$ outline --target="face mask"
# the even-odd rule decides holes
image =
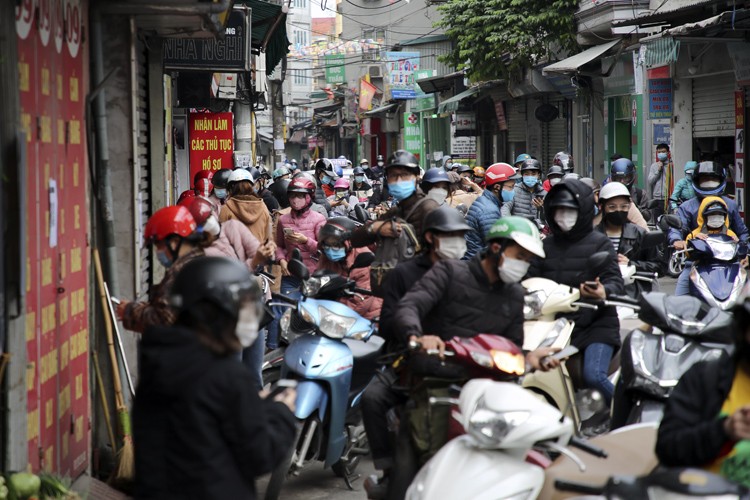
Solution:
[[[686,178],[689,180],[691,180],[693,177],[693,173],[691,172],[689,172],[685,174]]]
[[[403,181],[398,181],[394,183],[388,183],[388,189],[391,194],[397,201],[401,201],[411,196],[415,192],[416,188],[414,181],[408,180]]]
[[[384,165],[384,162],[380,161],[378,161],[377,164],[380,168],[381,167]]]
[[[662,162],[666,161],[668,157],[668,154],[666,153],[658,153],[657,156],[658,160]]]
[[[450,259],[456,260],[461,258],[466,252],[467,248],[466,239],[462,236],[447,236],[438,238],[438,246],[435,251],[435,252],[440,258],[445,260]]]
[[[330,176],[326,175],[325,174],[321,181],[323,183],[321,184],[326,184],[326,185],[331,183],[332,179]]]
[[[556,177],[557,178],[553,178],[549,179],[550,185],[552,186],[557,185],[560,181],[561,183],[562,178]]]
[[[534,176],[523,176],[523,184],[530,188],[535,186],[538,182],[538,179]]]
[[[595,204],[594,207],[594,215],[596,216],[600,213],[600,209],[599,209],[598,205]]]
[[[346,195],[347,193],[344,191],[338,192],[338,190],[335,194],[336,198],[339,199],[343,199]]]
[[[324,247],[323,251],[327,259],[333,262],[342,261],[346,256],[346,252],[345,248],[338,248]]]
[[[222,200],[226,198],[227,190],[225,189],[218,188],[214,188],[214,193],[217,198],[222,199]]]
[[[703,189],[714,189],[719,187],[720,183],[719,181],[715,180],[709,180],[705,181],[700,182],[700,188]]]
[[[448,191],[443,188],[433,188],[427,193],[426,197],[435,200],[439,204],[443,204],[448,196]]]
[[[515,191],[516,190],[508,190],[502,189],[501,192],[501,197],[503,202],[510,202],[514,199]]]
[[[706,226],[712,229],[716,229],[723,226],[725,222],[725,217],[722,215],[709,215],[707,218]]]
[[[627,222],[628,216],[628,212],[624,211],[613,211],[615,212],[604,213],[603,217],[606,223],[616,226],[623,226]]]
[[[527,273],[530,265],[530,263],[522,260],[505,257],[502,263],[498,268],[498,273],[501,280],[505,283],[511,284],[520,282]]]
[[[162,265],[166,268],[169,268],[173,263],[172,259],[167,255],[166,251],[158,250],[156,255],[159,262]]]
[[[203,226],[203,232],[211,235],[215,237],[219,236],[220,232],[220,225],[218,221],[215,216],[210,216],[206,221]]]
[[[365,179],[365,177],[363,176],[358,176],[360,175],[356,176],[355,177],[355,181],[359,183],[363,183]]]
[[[244,348],[251,346],[258,336],[259,324],[259,319],[255,305],[256,304],[248,304],[240,309],[238,320],[235,333],[240,342],[241,346]]]
[[[302,198],[294,197],[296,198],[291,198],[289,199],[290,207],[294,210],[299,211],[303,210],[306,206],[307,204],[307,200],[303,198]]]
[[[555,211],[554,218],[555,222],[563,232],[569,232],[574,227],[576,223],[578,218],[578,214],[577,210],[570,208],[560,208]]]

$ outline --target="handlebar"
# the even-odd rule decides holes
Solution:
[[[579,493],[589,495],[600,495],[604,493],[604,486],[595,486],[578,482],[559,479],[555,479],[554,485],[557,490]]]
[[[291,304],[296,306],[298,304],[298,300],[290,298],[286,296],[279,294],[273,293],[272,295],[272,299]]]
[[[372,295],[372,291],[370,290],[365,289],[361,288],[355,286],[355,287],[351,288],[354,293],[358,293],[364,295]]]
[[[601,448],[591,444],[591,443],[583,439],[573,436],[570,440],[569,445],[579,449],[597,457],[604,458],[608,458],[608,453]]]
[[[409,350],[416,350],[420,349],[420,344],[415,341],[409,341],[408,346]],[[434,349],[425,350],[426,354],[431,355],[438,355],[440,350]],[[447,350],[443,351],[445,356],[454,356],[455,352]]]

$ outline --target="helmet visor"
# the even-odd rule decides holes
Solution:
[[[635,178],[635,174],[631,172],[627,173],[616,172],[611,174],[611,181],[619,182],[626,185],[630,185],[634,182]]]

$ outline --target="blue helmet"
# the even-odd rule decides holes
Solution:
[[[610,173],[610,181],[619,182],[629,187],[634,183],[636,176],[636,171],[635,166],[631,160],[627,158],[621,158],[614,161],[611,166]]]
[[[450,184],[451,182],[450,178],[445,170],[441,168],[429,168],[425,173],[422,179],[421,186],[424,191],[427,191],[432,185],[437,184],[443,182]]]
[[[693,187],[696,193],[702,197],[709,196],[718,196],[722,194],[726,187],[726,169],[716,162],[710,161],[700,163],[693,173]]]
[[[525,153],[523,153],[518,155],[514,163],[514,167],[515,166],[528,160],[532,159],[531,156]]]

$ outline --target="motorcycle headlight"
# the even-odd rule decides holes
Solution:
[[[530,320],[541,316],[543,305],[547,298],[545,292],[538,290],[526,294],[524,298],[524,320]]]
[[[369,329],[364,331],[362,331],[354,333],[349,335],[349,338],[351,338],[355,340],[365,340],[368,336],[370,333]]]
[[[308,311],[306,310],[304,306],[300,305],[298,309],[299,314],[303,321],[313,324],[315,324],[315,319],[312,314]]]
[[[318,306],[318,311],[320,319],[318,326],[322,333],[329,337],[339,339],[343,338],[349,330],[356,322],[356,318],[350,318],[339,315],[322,306]]]
[[[510,374],[523,375],[525,371],[525,356],[521,353],[515,353],[515,354],[505,351],[490,350],[490,354],[497,369]]]
[[[527,420],[531,412],[525,411],[497,412],[488,408],[485,403],[483,396],[477,400],[476,405],[469,418],[468,424],[466,428],[467,433],[482,447],[492,448],[497,447],[510,432],[513,429]]]
[[[287,342],[289,342],[289,336],[288,338],[289,332],[291,319],[292,309],[287,309],[282,315],[279,323],[280,329],[280,334],[281,338]]]

